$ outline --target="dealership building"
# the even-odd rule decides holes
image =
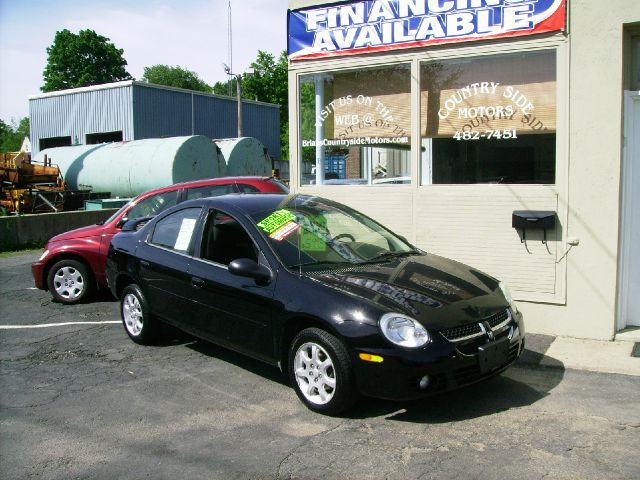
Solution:
[[[289,1],[288,25],[291,185],[296,192],[325,196],[350,205],[404,235],[419,248],[467,263],[506,282],[524,315],[529,332],[597,339],[634,338],[640,325],[640,153],[640,2],[634,0],[369,0],[353,2]]]

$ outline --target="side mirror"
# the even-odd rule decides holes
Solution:
[[[149,221],[154,217],[140,217],[131,220],[127,220],[122,226],[121,231],[124,232],[134,232],[139,230]]]
[[[246,258],[239,258],[231,262],[228,267],[228,271],[233,274],[238,276],[252,278],[258,283],[266,284],[270,282],[272,278],[272,273],[270,269],[257,263],[253,260]]]
[[[123,225],[129,220],[127,217],[123,217],[116,223],[115,228],[117,228],[122,229]]]

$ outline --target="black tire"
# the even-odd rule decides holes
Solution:
[[[312,411],[328,415],[338,415],[351,407],[358,397],[350,358],[345,346],[338,338],[324,330],[317,328],[307,328],[297,334],[290,345],[288,359],[288,372],[291,383],[301,401]],[[313,346],[320,347],[316,351],[316,360],[320,360],[320,364],[316,365],[311,354]],[[327,356],[331,365],[328,371],[324,366]],[[300,374],[295,373],[300,368]]]
[[[55,263],[49,270],[47,277],[47,286],[55,301],[68,305],[77,304],[90,298],[94,291],[95,287],[95,281],[92,273],[89,267],[81,261],[70,259],[64,259]]]
[[[159,336],[159,332],[161,327],[159,323],[150,313],[146,299],[138,285],[134,284],[130,284],[124,288],[120,300],[120,311],[125,331],[130,338],[136,343],[146,345],[154,344],[157,340]]]

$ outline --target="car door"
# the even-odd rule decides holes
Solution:
[[[190,274],[193,285],[191,299],[195,306],[198,326],[204,337],[255,357],[267,360],[273,360],[273,338],[271,318],[274,288],[275,282],[259,285],[254,279],[233,275],[228,270],[228,264],[233,260],[239,258],[249,258],[268,266],[267,262],[246,230],[233,216],[220,211],[210,210],[204,224],[200,245],[190,266]]]
[[[191,292],[191,277],[188,272],[195,236],[196,229],[201,211],[201,207],[190,207],[175,211],[163,217],[156,222],[145,242],[141,242],[136,251],[139,267],[139,276],[152,313],[177,326],[189,330],[189,316],[188,309],[191,305],[188,299]]]
[[[149,196],[139,201],[122,214],[121,219],[131,220],[142,217],[152,216],[156,215],[178,203],[178,198],[179,190],[171,190]],[[100,271],[105,271],[106,265],[106,260],[111,240],[114,235],[120,231],[120,226],[114,225],[105,229],[101,236],[100,255]],[[117,223],[123,222],[121,220]]]

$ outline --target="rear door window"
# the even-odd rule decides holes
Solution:
[[[237,191],[235,188],[234,184],[228,184],[224,185],[210,185],[186,189],[186,200],[194,199],[219,196],[231,193],[236,193]]]
[[[151,244],[182,253],[189,252],[193,238],[201,208],[187,208],[168,215],[156,223],[150,242]]]
[[[243,183],[237,184],[237,185],[241,193],[255,193],[260,192],[260,190],[254,186],[247,184],[241,184]]]

